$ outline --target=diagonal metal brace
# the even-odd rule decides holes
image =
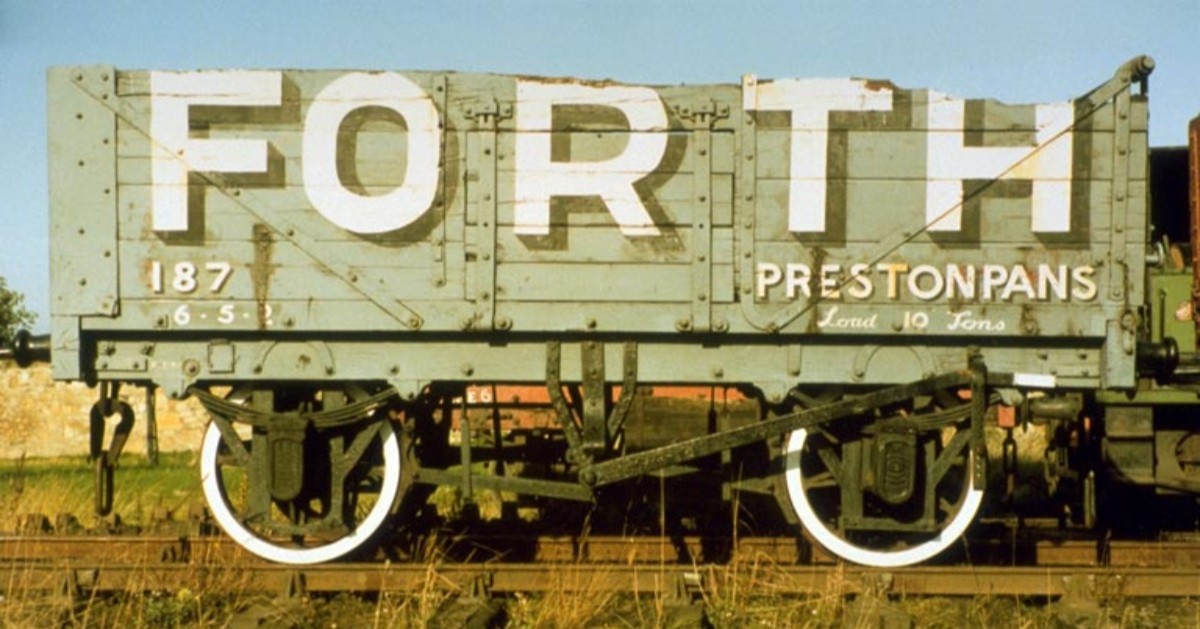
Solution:
[[[601,486],[633,478],[661,468],[763,440],[799,429],[811,427],[843,417],[861,414],[943,388],[966,386],[972,384],[973,372],[968,370],[948,373],[912,383],[892,387],[819,407],[785,415],[765,421],[712,435],[701,436],[663,447],[584,467],[580,473],[580,479],[590,486]]]
[[[1142,55],[1133,58],[1120,66],[1114,73],[1112,78],[1089,91],[1077,100],[1085,103],[1085,116],[1090,116],[1098,109],[1137,82],[1142,91],[1146,91],[1146,81],[1155,68],[1155,62],[1153,57]]]
[[[608,418],[608,435],[614,435],[620,431],[623,426],[637,391],[638,350],[636,343],[630,342],[624,345],[623,366],[623,376],[621,393]]]
[[[559,424],[562,429],[568,443],[569,449],[568,456],[582,455],[582,434],[562,392],[561,369],[561,343],[557,341],[547,342],[546,359],[546,381],[549,396]]]

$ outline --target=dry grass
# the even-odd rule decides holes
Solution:
[[[0,461],[0,532],[18,531],[23,516],[34,514],[45,515],[52,523],[59,514],[73,514],[86,529],[105,525],[94,513],[94,467],[85,457],[26,459]],[[142,456],[130,455],[123,457],[115,473],[114,509],[129,526],[145,526],[151,524],[157,515],[168,515],[175,519],[185,519],[189,507],[203,503],[196,461],[192,453],[163,453],[158,466],[152,466]]]

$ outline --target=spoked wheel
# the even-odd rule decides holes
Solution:
[[[364,546],[385,523],[396,500],[401,484],[401,459],[398,439],[388,419],[376,417],[319,430],[310,422],[296,422],[297,413],[275,417],[268,426],[239,424],[215,412],[206,432],[201,452],[201,481],[206,500],[218,524],[236,543],[255,555],[284,564],[312,564],[340,558]]]
[[[982,504],[983,489],[974,485],[972,471],[974,462],[969,446],[969,421],[964,421],[965,406],[885,418],[868,418],[834,423],[823,430],[795,430],[784,445],[786,487],[793,507],[805,530],[826,550],[848,561],[868,566],[895,567],[923,562],[943,552],[964,533]]]

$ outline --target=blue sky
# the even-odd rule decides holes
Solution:
[[[1200,0],[1094,1],[863,1],[721,2],[540,0],[325,2],[124,1],[0,0],[0,176],[1,274],[39,315],[38,330],[48,328],[49,249],[45,143],[45,69],[51,65],[105,63],[128,69],[182,69],[224,67],[275,68],[437,69],[616,79],[636,83],[736,83],[745,72],[766,78],[851,76],[888,79],[905,88],[928,87],[964,97],[993,97],[1010,102],[1059,101],[1078,95],[1109,77],[1118,65],[1137,54],[1152,54],[1159,65],[1151,80],[1151,142],[1154,146],[1184,144],[1186,122],[1200,112]]]

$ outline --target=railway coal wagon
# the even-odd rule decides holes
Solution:
[[[1008,104],[861,79],[743,79],[728,84],[671,86],[454,72],[259,70],[129,71],[103,66],[51,68],[48,76],[52,246],[52,361],[55,378],[98,384],[99,400],[90,417],[101,507],[135,414],[120,398],[121,385],[199,399],[211,415],[199,463],[205,497],[220,528],[248,551],[279,562],[305,564],[354,555],[429,522],[427,498],[438,485],[517,496],[526,530],[601,521],[606,510],[629,514],[645,486],[669,529],[729,532],[777,525],[847,561],[886,567],[923,562],[947,550],[992,503],[1024,484],[1008,457],[989,462],[986,433],[1020,424],[1047,425],[1046,474],[1066,525],[1093,525],[1105,516],[1099,489],[1117,481],[1150,491],[1191,492],[1198,486],[1177,446],[1190,432],[1162,430],[1162,405],[1180,395],[1169,374],[1181,356],[1172,329],[1193,343],[1189,280],[1150,231],[1146,82],[1154,62],[1141,56],[1079,98],[1044,104]],[[1175,279],[1155,295],[1151,272]]]

